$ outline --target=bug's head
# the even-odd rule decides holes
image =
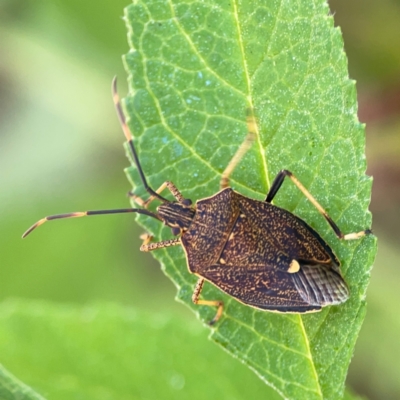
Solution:
[[[195,215],[195,210],[192,205],[192,201],[188,199],[184,199],[180,202],[167,202],[160,205],[157,209],[157,215],[167,226],[171,227],[173,235],[177,235],[186,231],[190,225]]]

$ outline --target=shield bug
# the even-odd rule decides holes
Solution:
[[[223,313],[223,302],[219,300],[204,300],[199,297],[206,280],[239,301],[254,308],[284,313],[302,313],[319,311],[324,306],[339,304],[348,299],[349,291],[340,271],[340,263],[330,247],[313,228],[294,214],[271,203],[286,177],[290,179],[323,216],[339,239],[347,240],[356,239],[371,233],[370,228],[354,233],[344,234],[317,201],[289,170],[279,171],[264,201],[256,200],[238,193],[229,186],[229,177],[252,143],[258,132],[253,110],[249,110],[247,118],[248,135],[222,174],[219,192],[210,197],[199,200],[193,205],[192,201],[184,197],[172,182],[166,181],[155,191],[148,184],[135,148],[132,135],[126,123],[116,88],[116,78],[112,83],[113,98],[119,119],[143,185],[150,196],[145,201],[134,194],[130,195],[141,208],[135,208],[78,212],[48,216],[38,221],[24,233],[23,237],[48,220],[114,213],[140,213],[156,219],[172,229],[172,234],[178,237],[151,244],[152,237],[148,235],[142,236],[144,240],[140,250],[146,252],[171,246],[182,246],[186,256],[189,271],[199,277],[191,299],[196,304],[217,307],[217,312],[210,324],[216,323]],[[154,200],[161,202],[156,212],[149,211],[147,207]],[[160,195],[166,188],[176,200],[171,201]]]

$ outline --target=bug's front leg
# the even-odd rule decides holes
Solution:
[[[205,281],[203,278],[199,278],[197,282],[192,296],[192,300],[194,304],[201,305],[213,306],[218,307],[217,312],[213,319],[209,322],[209,325],[214,325],[220,318],[222,314],[224,305],[223,301],[215,300],[200,300],[199,297],[203,287]]]
[[[146,233],[140,236],[140,237],[143,241],[143,242],[140,248],[140,251],[147,252],[162,248],[180,245],[181,243],[179,238],[172,239],[159,242],[150,243],[153,238],[154,237]]]

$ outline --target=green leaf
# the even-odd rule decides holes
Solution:
[[[21,382],[17,379],[0,364],[0,400],[44,400],[44,398],[35,392],[30,388]]]
[[[246,136],[245,110],[249,106],[254,107],[259,127],[259,134],[255,144],[232,175],[231,186],[241,193],[262,200],[275,176],[282,168],[291,170],[319,201],[346,234],[371,226],[371,216],[367,210],[370,199],[371,179],[365,176],[364,127],[358,122],[355,85],[349,78],[340,29],[334,28],[327,4],[323,0],[285,1],[198,1],[186,2],[137,1],[125,10],[131,51],[124,58],[129,75],[130,93],[124,102],[144,171],[155,190],[166,180],[172,180],[186,197],[194,200],[211,196],[218,191],[221,174]],[[290,182],[285,182],[274,202],[303,218],[331,244],[342,263],[342,270],[351,291],[351,297],[344,305],[327,308],[313,315],[282,315],[259,311],[240,304],[208,283],[201,295],[206,299],[223,299],[226,304],[222,318],[211,331],[211,338],[251,368],[283,397],[293,399],[334,399],[342,397],[345,377],[365,312],[365,293],[375,252],[375,238],[369,237],[350,242],[340,242],[319,214]],[[196,277],[189,274],[182,248],[176,247],[153,252],[178,289],[178,298],[197,312],[203,321],[209,321],[216,311],[211,307],[193,307],[191,299]],[[154,220],[139,215],[139,222],[158,240],[170,238],[172,233]],[[147,198],[134,166],[127,172],[137,195]]]
[[[232,363],[230,357],[217,349],[206,337],[206,332],[198,322],[181,316],[161,312],[152,314],[115,304],[95,304],[84,306],[61,305],[29,300],[12,300],[0,304],[0,353],[4,364],[11,370],[50,399],[65,400],[77,399],[94,400],[138,400],[183,400],[187,399],[200,400],[205,398],[226,400],[257,399],[264,393],[265,385],[243,365]],[[1,400],[43,399],[39,396],[23,397],[23,387],[19,385],[14,397],[0,396]],[[11,390],[10,379],[4,380],[0,370],[0,394],[6,393],[4,388]],[[269,400],[278,400],[279,396],[271,388],[267,394]]]

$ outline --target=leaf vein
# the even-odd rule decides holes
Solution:
[[[227,87],[238,93],[243,96],[245,94],[235,87],[228,82],[213,69],[209,65],[208,63],[197,49],[195,45],[190,37],[183,28],[179,21],[177,17],[171,0],[169,0],[168,3],[170,7],[173,18],[172,19],[177,27],[192,49],[194,53],[198,58],[199,60],[210,73],[222,83]]]
[[[234,321],[238,324],[248,329],[254,334],[259,337],[263,340],[277,346],[278,347],[282,348],[287,351],[292,352],[301,356],[308,358],[310,358],[309,354],[300,352],[300,351],[294,349],[286,346],[281,343],[278,342],[271,339],[257,331],[253,327],[248,324],[245,323],[245,322],[235,318],[231,315],[225,317],[228,319],[228,318]]]

